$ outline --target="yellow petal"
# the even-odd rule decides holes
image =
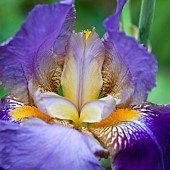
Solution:
[[[102,42],[94,30],[93,30],[86,41],[85,33],[73,34],[70,41],[70,45],[68,54],[66,57],[64,68],[62,76],[61,81],[63,92],[65,97],[70,99],[78,108],[80,111],[83,104],[92,100],[94,100],[98,98],[102,85],[102,78],[101,71],[105,53],[104,47]]]

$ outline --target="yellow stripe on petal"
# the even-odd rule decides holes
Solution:
[[[127,108],[125,109],[118,109],[112,112],[108,117],[104,119],[100,122],[98,123],[94,123],[89,126],[92,127],[107,127],[114,126],[122,122],[127,121],[131,121],[136,120],[142,115],[135,110],[127,109]]]
[[[45,114],[38,109],[38,108],[30,106],[25,106],[17,108],[14,110],[10,111],[10,115],[14,120],[19,121],[17,120],[22,120],[26,118],[33,117],[41,119],[45,121],[48,121],[52,118],[49,115]]]

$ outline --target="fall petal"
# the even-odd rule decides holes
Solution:
[[[123,169],[128,170],[132,169],[147,170],[153,170],[151,169],[160,170],[169,170],[170,148],[170,143],[169,145],[170,137],[170,105],[157,105],[150,103],[144,103],[135,107],[136,110],[142,114],[144,114],[140,118],[138,122],[129,124],[122,124],[127,127],[123,130],[123,134],[127,134],[124,136],[124,140],[128,139],[128,135],[131,141],[124,149],[117,153],[113,159],[113,166],[116,170]],[[126,129],[129,125],[130,129]],[[122,125],[119,127],[123,129]],[[118,134],[120,135],[121,130]]]
[[[70,169],[79,170],[81,166],[81,170],[103,170],[96,156],[100,152],[106,153],[105,151],[96,141],[96,140],[73,129],[56,125],[48,125],[40,122],[39,124],[30,126],[23,126],[11,124],[9,122],[1,121],[0,124],[0,167],[6,169],[14,170],[19,169],[26,169],[24,170],[37,169],[51,170],[60,169],[66,170]]]
[[[169,152],[170,150],[170,143],[169,145],[170,137],[170,105],[155,105],[151,103],[145,103],[133,107],[134,111],[137,111],[141,116],[137,117],[137,119],[133,120],[123,120],[114,125],[111,126],[111,120],[108,124],[102,123],[96,124],[90,129],[93,133],[105,146],[109,151],[112,158],[112,168],[115,170],[137,170],[135,169],[142,170],[168,170],[169,166],[169,162],[170,156]],[[126,118],[127,113],[123,113],[120,115],[124,114],[124,118]]]
[[[169,163],[170,157],[170,118],[170,104],[161,105],[157,105],[152,103],[145,103],[142,105],[138,107],[140,108],[138,108],[140,112],[143,112],[143,119],[139,120],[144,123],[145,123],[148,128],[151,129],[152,132],[156,138],[161,148],[163,156],[164,168],[166,170],[168,170],[170,166],[170,161]]]

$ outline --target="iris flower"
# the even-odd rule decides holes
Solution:
[[[119,17],[126,0],[119,0],[117,6],[116,12],[105,20],[103,25],[106,32],[101,40],[95,29],[83,31],[79,33],[73,32],[75,17],[74,2],[71,0],[66,0],[50,5],[37,5],[30,13],[18,32],[8,41],[1,45],[0,50],[0,80],[4,88],[10,92],[10,96],[3,98],[0,105],[0,168],[7,170],[36,170],[40,169],[45,170],[100,170],[104,169],[100,163],[100,159],[110,157],[111,161],[111,166],[113,170],[168,170],[170,166],[170,105],[158,105],[146,102],[147,94],[155,85],[155,76],[157,68],[157,63],[153,54],[147,52],[146,48],[138,44],[134,38],[126,36],[124,32],[119,31]]]

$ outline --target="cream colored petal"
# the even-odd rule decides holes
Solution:
[[[78,121],[83,122],[88,122],[90,123],[95,122],[99,122],[103,119],[105,118],[110,114],[111,114],[114,109],[116,105],[116,101],[113,97],[109,95],[109,96],[106,97],[101,100],[96,100],[86,103],[83,107],[80,114],[80,120]]]
[[[36,103],[39,109],[43,112],[45,111],[48,114],[52,117],[59,118],[59,119],[63,119],[74,120],[72,121],[77,122],[79,118],[78,112],[74,104],[70,101],[65,98],[58,95],[52,92],[47,92],[49,93],[39,93],[38,97],[35,97],[36,101]]]
[[[105,50],[102,42],[94,30],[92,32],[86,41],[85,33],[73,34],[70,41],[69,51],[66,57],[63,73],[61,78],[61,82],[64,96],[70,100],[81,110],[82,105],[87,102],[98,98],[102,85],[102,77],[101,72],[102,66],[104,59]]]

